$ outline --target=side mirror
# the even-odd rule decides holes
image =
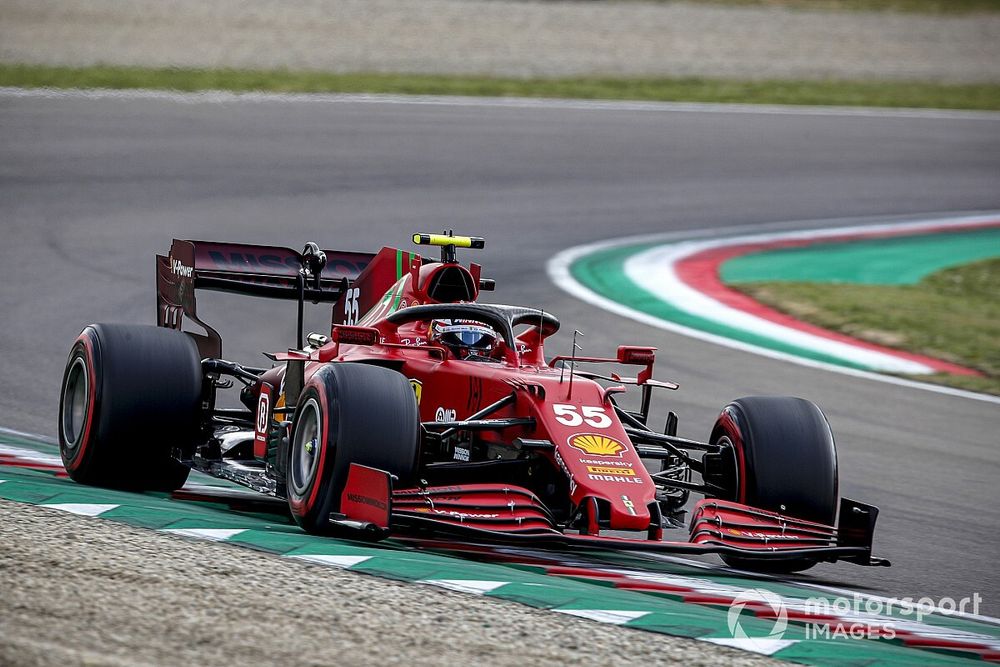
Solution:
[[[657,348],[653,347],[635,346],[626,346],[624,345],[617,348],[617,359],[620,363],[630,365],[652,365],[655,360],[655,352]]]

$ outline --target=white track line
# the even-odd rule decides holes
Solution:
[[[388,94],[236,92],[211,90],[194,92],[140,89],[69,89],[0,87],[0,97],[50,99],[123,100],[149,100],[189,104],[265,103],[269,102],[292,103],[413,105],[428,106],[603,111],[661,112],[854,117],[903,118],[941,120],[971,120],[1000,121],[1000,112],[934,109],[778,105],[599,100],[511,97],[486,97]]]
[[[4,427],[0,427],[0,434],[4,434],[13,436],[39,440],[48,444],[58,444],[58,442],[55,438],[27,432],[20,431]]]
[[[547,265],[548,276],[557,286],[574,296],[593,305],[644,324],[719,345],[779,360],[865,379],[952,396],[996,404],[1000,404],[1000,397],[890,376],[808,359],[746,343],[667,321],[624,305],[595,293],[571,276],[570,267],[577,259],[595,252],[626,245],[668,243],[734,234],[733,239],[756,238],[746,232],[762,232],[777,229],[793,229],[792,234],[780,234],[789,238],[793,234],[823,236],[829,236],[866,228],[863,222],[867,219],[848,218],[829,220],[810,220],[773,223],[750,227],[733,227],[710,230],[695,230],[637,236],[585,244],[562,251],[550,259]],[[989,212],[972,216],[952,214],[949,218],[910,220],[917,227],[938,224],[945,220],[962,220],[967,222],[996,217],[1000,212]],[[869,219],[872,227],[891,227],[894,223],[882,223]],[[851,225],[829,230],[831,224]]]

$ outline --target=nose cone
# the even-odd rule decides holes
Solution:
[[[655,484],[634,449],[625,437],[619,439],[604,435],[586,434],[568,439],[569,449],[577,452],[578,456],[566,455],[572,459],[572,466],[578,466],[579,472],[572,475],[577,482],[576,492],[582,497],[591,496],[607,501],[602,512],[613,530],[646,530],[649,526],[650,518],[649,505],[655,499]]]
[[[569,479],[571,500],[578,508],[590,498],[597,499],[602,524],[613,530],[644,531],[650,527],[650,503],[655,502],[655,484],[607,398],[604,388],[594,381],[583,378],[576,379],[571,399],[567,383],[561,385],[556,377],[547,379],[547,400],[537,399],[535,415],[540,429],[545,431],[555,446],[554,456],[556,464]]]
[[[624,492],[616,497],[609,498],[611,507],[610,524],[612,530],[648,530],[650,522],[650,513],[647,505],[639,502],[637,498]]]

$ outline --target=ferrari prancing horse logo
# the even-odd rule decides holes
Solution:
[[[569,438],[568,443],[571,446],[589,455],[596,456],[617,457],[621,459],[623,452],[627,451],[627,447],[619,441],[613,438],[607,436],[595,434],[579,434]]]

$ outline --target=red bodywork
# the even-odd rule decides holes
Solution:
[[[612,393],[593,380],[577,377],[570,381],[570,373],[550,367],[545,361],[544,339],[556,329],[547,323],[529,324],[511,341],[505,341],[493,362],[456,360],[446,348],[431,344],[428,338],[429,320],[396,324],[388,318],[405,307],[441,303],[440,296],[461,296],[454,302],[473,302],[479,297],[479,266],[464,267],[453,263],[427,262],[416,255],[384,247],[336,303],[330,342],[311,352],[305,369],[306,379],[324,362],[361,362],[391,365],[414,383],[422,421],[461,421],[513,393],[515,400],[489,418],[533,417],[534,427],[516,427],[497,432],[482,432],[479,438],[498,447],[511,447],[516,438],[550,441],[554,447],[541,453],[568,478],[571,505],[578,507],[589,497],[604,501],[609,510],[607,527],[616,530],[648,531],[655,486],[623,428],[609,399]],[[483,511],[447,509],[448,493],[433,509],[400,502],[397,509],[467,524],[476,523],[498,527],[535,525],[541,502],[526,489],[520,503],[501,517],[486,509],[501,501],[475,490],[475,502]],[[373,344],[347,343],[364,338],[368,330]]]

